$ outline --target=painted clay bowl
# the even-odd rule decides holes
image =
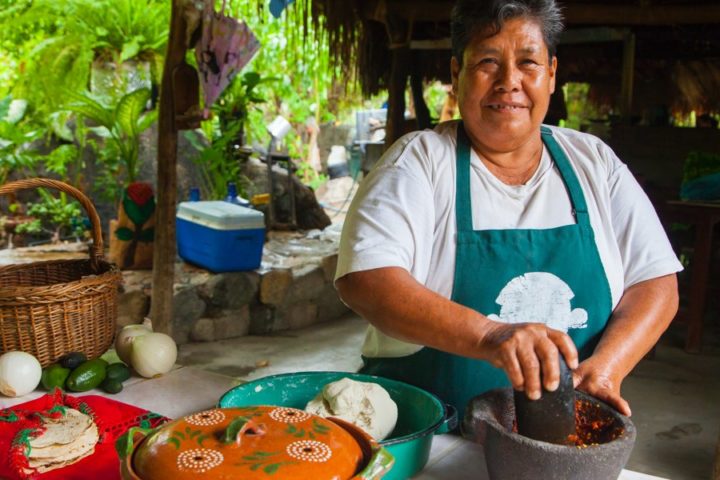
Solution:
[[[187,480],[201,477],[209,479],[240,478],[247,480],[264,479],[303,480],[378,480],[392,467],[393,457],[358,427],[338,419],[326,419],[297,409],[271,406],[250,406],[239,408],[218,408],[190,415],[162,426],[154,430],[132,429],[117,441],[121,458],[121,473],[124,480]]]

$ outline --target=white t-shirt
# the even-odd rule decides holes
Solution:
[[[404,136],[391,147],[361,184],[346,217],[340,245],[336,279],[353,272],[385,267],[405,268],[422,285],[450,299],[454,280],[456,245],[455,195],[456,187],[456,133],[458,121],[439,124],[434,131],[414,132]],[[639,282],[680,271],[682,267],[649,200],[628,169],[607,145],[594,136],[567,129],[551,127],[555,138],[566,154],[577,176],[585,197],[600,257],[609,282],[614,310],[626,288]],[[561,176],[548,151],[544,149],[539,167],[527,184],[516,186],[504,184],[492,174],[472,149],[470,181],[473,229],[547,229],[575,223],[569,196]],[[362,350],[363,355],[370,357],[398,357],[416,352],[421,346],[399,341],[370,326]]]

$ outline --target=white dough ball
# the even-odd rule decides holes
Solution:
[[[361,428],[378,441],[387,437],[393,430],[397,422],[398,412],[397,406],[385,389],[378,384],[356,381],[349,378],[344,378],[338,381],[327,384],[319,394],[307,404],[306,411],[324,417],[336,417],[349,422]]]

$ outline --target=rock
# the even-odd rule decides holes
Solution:
[[[215,323],[214,319],[208,318],[200,318],[193,326],[190,333],[190,339],[199,342],[209,342],[215,340]]]
[[[123,281],[123,291],[128,292],[149,289],[152,283],[152,271],[136,270],[128,270],[126,271],[122,271]]]
[[[287,291],[293,280],[293,274],[291,269],[287,268],[275,269],[269,271],[263,275],[260,281],[260,301],[265,304],[270,305],[278,305],[282,303],[285,298]]]
[[[308,301],[317,299],[321,294],[325,285],[325,276],[321,267],[314,265],[309,265],[295,272],[293,282],[288,291],[286,298],[287,304],[293,304],[302,301]]]
[[[244,336],[248,334],[250,326],[250,309],[247,304],[239,309],[225,312],[222,316],[214,319],[214,336],[215,340],[219,340]]]
[[[316,303],[318,307],[318,321],[321,322],[333,320],[343,316],[351,311],[341,300],[338,293],[332,284],[326,284],[325,288]]]
[[[194,287],[176,288],[173,299],[173,309],[172,336],[176,343],[181,344],[188,342],[191,330],[198,319],[202,317],[206,309],[205,303],[198,294],[198,289]]]
[[[261,335],[273,332],[274,331],[274,325],[275,311],[273,308],[263,305],[255,305],[250,307],[250,314],[249,335]]]
[[[324,277],[326,282],[332,283],[334,280],[336,270],[337,268],[338,256],[339,255],[335,254],[330,256],[324,257],[321,261],[321,267],[323,271]]]
[[[236,309],[253,302],[257,295],[259,287],[259,275],[254,272],[235,272],[219,274],[211,277],[201,288],[201,295],[207,299],[208,303],[215,307],[231,309]]]
[[[297,228],[303,230],[309,230],[315,228],[322,229],[332,224],[331,220],[317,201],[314,191],[299,180],[294,174],[292,179],[295,202],[295,208]],[[287,222],[290,217],[290,201],[288,185],[287,170],[275,163],[272,171],[275,203],[276,222]],[[250,181],[251,186],[246,193],[250,196],[268,192],[268,186],[267,165],[256,159],[252,158],[244,164],[242,172]]]
[[[302,302],[290,306],[286,311],[284,317],[286,319],[289,329],[293,330],[303,328],[318,323],[318,306],[310,302]]]
[[[190,188],[195,187],[202,184],[201,168],[193,161],[198,155],[198,151],[187,138],[187,135],[194,135],[194,132],[181,132],[178,136],[177,153],[177,182],[178,200],[184,200],[188,198]],[[158,127],[156,122],[141,134],[140,139],[139,157],[138,161],[139,169],[138,177],[157,185],[157,141]],[[202,144],[204,139],[199,135],[194,136]]]
[[[290,328],[288,310],[286,309],[278,309],[260,304],[250,308],[250,321],[249,334],[254,335],[260,335],[288,330]]]
[[[143,291],[137,290],[120,294],[118,300],[118,314],[117,323],[118,327],[123,327],[127,325],[141,323],[149,311],[150,299]]]

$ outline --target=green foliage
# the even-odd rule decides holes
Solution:
[[[200,130],[184,132],[186,138],[200,154],[193,160],[199,168],[202,182],[200,187],[203,198],[221,198],[225,196],[228,182],[234,182],[239,185],[239,194],[244,197],[245,186],[249,181],[240,175],[241,158],[238,154],[238,150],[245,142],[245,129],[247,125],[249,112],[253,110],[260,112],[258,105],[266,103],[266,99],[261,91],[262,87],[278,81],[279,77],[263,77],[258,73],[250,71],[236,76],[217,102],[212,106],[213,118],[203,122]]]
[[[22,71],[16,74],[18,82],[14,92],[17,97],[32,99],[34,108],[41,114],[57,110],[62,100],[62,91],[81,91],[88,87],[92,62],[112,62],[119,64],[130,59],[148,60],[156,67],[160,64],[168,38],[170,2],[158,0],[36,0],[18,2],[0,15],[0,41],[7,55],[22,64]]]
[[[82,216],[82,210],[78,202],[69,198],[65,192],[61,192],[57,198],[53,196],[43,189],[39,189],[38,192],[42,201],[31,204],[28,210],[28,215],[39,218],[37,220],[18,226],[18,233],[38,233],[43,230],[54,229],[54,238],[56,241],[66,234],[71,234],[77,237],[81,235],[84,230],[81,220]]]
[[[26,102],[14,100],[9,96],[0,101],[0,184],[5,183],[10,173],[20,168],[33,170],[37,161],[38,155],[27,147],[27,144],[36,140],[42,136],[42,132],[38,130],[31,124],[22,121],[25,112]]]
[[[688,155],[684,162],[683,169],[683,178],[682,182],[685,183],[707,175],[711,175],[720,172],[720,154],[711,152],[691,151]]]
[[[263,77],[257,72],[250,71],[237,76],[224,91],[220,98],[212,108],[213,112],[218,116],[221,130],[225,132],[236,128],[235,124],[239,123],[238,131],[240,135],[240,141],[244,143],[244,133],[250,109],[254,107],[259,111],[257,105],[267,103],[266,99],[260,91],[259,86],[271,84],[279,81],[280,77]]]
[[[248,113],[247,143],[267,144],[268,138],[265,126],[277,115],[284,115],[296,127],[303,126],[308,117],[315,117],[316,123],[320,124],[336,120],[342,111],[361,103],[359,93],[342,78],[342,72],[331,67],[328,48],[323,37],[317,35],[313,25],[305,21],[300,7],[296,4],[285,10],[282,19],[274,19],[266,8],[258,8],[257,3],[244,0],[230,0],[230,10],[233,16],[245,21],[260,40],[262,47],[247,68],[279,79],[272,83],[272,89],[262,88],[263,97],[268,100],[262,111],[251,109]],[[304,158],[308,155],[301,137],[294,131],[284,139],[292,157]]]
[[[582,125],[586,124],[591,120],[597,120],[602,116],[597,107],[589,101],[588,96],[590,88],[590,84],[586,83],[576,83],[570,82],[563,85],[563,90],[567,111],[567,118],[564,123],[564,127],[581,130]]]
[[[189,131],[183,132],[186,138],[200,154],[192,160],[198,166],[202,182],[200,187],[202,198],[209,199],[220,199],[226,197],[227,182],[236,182],[238,186],[238,192],[241,196],[245,196],[245,187],[250,181],[240,174],[240,160],[230,147],[235,141],[241,126],[240,122],[235,122],[224,131],[219,128],[219,122],[216,120],[204,122],[203,128],[196,131]]]
[[[66,108],[97,124],[95,132],[107,140],[108,148],[104,153],[106,159],[112,154],[116,153],[124,168],[122,173],[127,184],[135,182],[138,172],[138,153],[141,133],[151,125],[157,118],[157,110],[143,114],[150,96],[150,89],[138,89],[121,97],[115,106],[105,105],[88,93],[66,92],[65,97],[68,101]],[[109,161],[111,167],[113,162]]]
[[[47,143],[48,133],[46,129],[26,117],[27,102],[23,100],[14,100],[9,96],[0,101],[0,184],[5,183],[12,172],[22,170],[29,174],[34,174],[40,164],[44,164],[44,168],[63,177],[69,175],[70,166],[76,166],[81,161],[79,151],[75,145],[67,144],[61,144],[47,152],[49,147]],[[77,172],[78,168],[72,168],[73,172]]]

